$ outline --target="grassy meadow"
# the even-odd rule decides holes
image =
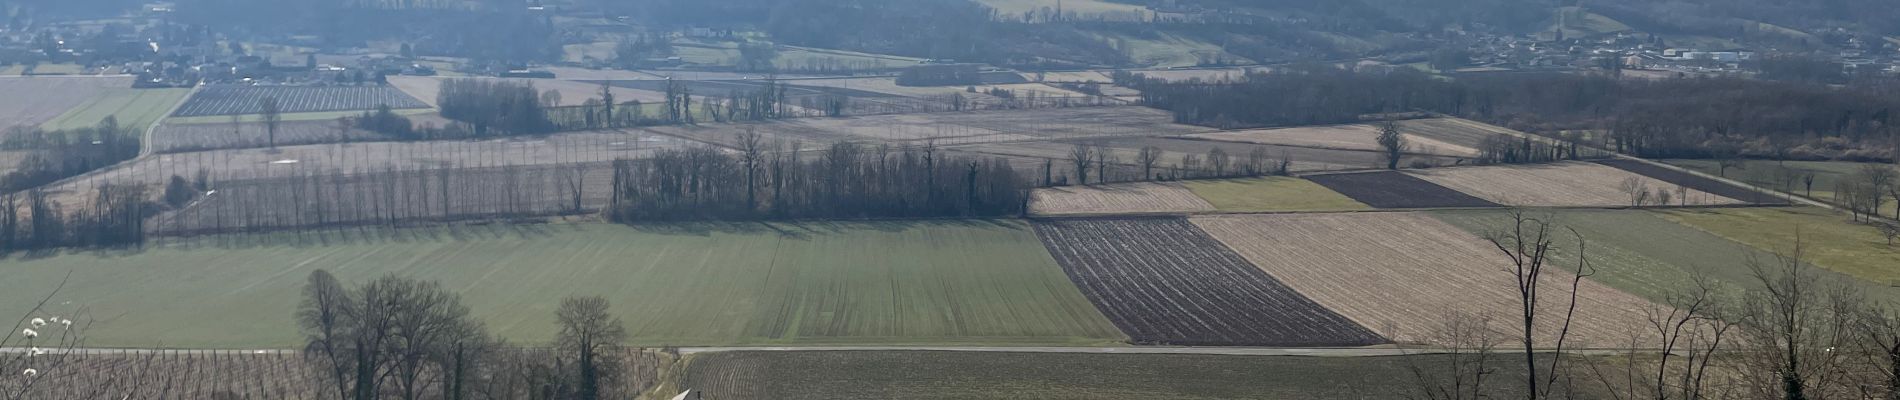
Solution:
[[[399,230],[395,231],[217,236],[152,245],[143,250],[16,256],[0,263],[0,315],[19,315],[70,275],[70,280],[51,304],[64,313],[84,306],[98,323],[90,333],[92,346],[223,348],[294,348],[300,340],[292,317],[308,272],[325,268],[347,282],[360,282],[390,274],[436,281],[459,293],[491,331],[520,343],[543,343],[555,334],[553,311],[563,296],[606,295],[638,345],[816,344],[826,343],[1011,344],[1114,344],[1126,339],[1070,282],[1025,223],[1014,221],[906,222],[694,225],[659,230],[599,224]]]
[[[1791,252],[1799,237],[1804,259],[1820,267],[1884,286],[1900,285],[1900,247],[1890,246],[1875,227],[1850,223],[1846,216],[1817,208],[1802,207],[1798,208],[1686,209],[1661,212],[1664,217],[1709,233],[1765,250],[1780,252]]]

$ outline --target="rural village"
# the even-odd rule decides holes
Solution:
[[[1900,399],[1900,14],[1877,0],[1771,1],[1253,0],[74,0],[72,4],[0,0],[0,205],[0,316],[16,320],[0,338],[0,399],[1639,399]]]

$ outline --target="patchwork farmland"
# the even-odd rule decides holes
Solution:
[[[1407,171],[1412,176],[1495,203],[1510,206],[1650,206],[1661,205],[1694,206],[1743,204],[1742,201],[1720,196],[1598,164],[1581,162],[1564,162],[1552,164],[1445,168]]]
[[[1182,218],[1158,219],[1056,220],[1035,223],[1037,234],[1083,293],[1137,344],[1293,346],[1360,346],[1384,343],[1383,337],[1317,304],[1265,274]]]
[[[172,116],[179,117],[260,114],[264,111],[260,102],[267,98],[273,98],[278,102],[280,113],[292,113],[371,110],[384,105],[397,109],[426,108],[430,106],[392,86],[268,86],[212,85],[203,87],[194,94]]]
[[[1515,293],[1516,284],[1507,259],[1492,244],[1457,227],[1418,213],[1349,213],[1209,216],[1192,218],[1192,222],[1278,280],[1321,305],[1400,342],[1427,342],[1430,333],[1452,320],[1514,321],[1521,309]],[[1647,300],[1590,280],[1582,281],[1577,314],[1568,339],[1573,346],[1588,348],[1613,348],[1623,346],[1644,326],[1643,312],[1654,305]],[[1539,299],[1542,304],[1568,304],[1570,281],[1562,274],[1545,274]],[[1554,319],[1540,319],[1537,330],[1540,343],[1551,343],[1560,327]]]
[[[1452,208],[1499,207],[1495,203],[1447,188],[1398,171],[1378,171],[1378,172],[1311,175],[1304,178],[1375,208],[1389,209],[1394,208]]]

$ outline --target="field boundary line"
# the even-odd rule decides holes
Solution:
[[[1381,208],[1350,210],[1290,210],[1268,211],[1183,211],[1104,213],[1031,214],[1023,218],[1029,220],[1053,220],[1107,218],[1157,218],[1238,215],[1324,214],[1383,213],[1490,210],[1549,210],[1553,211],[1576,210],[1678,210],[1748,208],[1772,208],[1789,207],[1789,205],[1740,203],[1734,204],[1676,206],[1511,206],[1487,207],[1438,207],[1416,208]]]
[[[1676,166],[1670,164],[1624,154],[1616,153],[1615,158],[1634,161],[1661,168],[1689,174],[1695,176],[1745,188],[1777,197],[1789,199],[1792,203],[1802,203],[1802,205],[1818,207],[1838,212],[1845,211],[1838,206],[1804,196],[1772,189],[1768,189],[1749,183]]]

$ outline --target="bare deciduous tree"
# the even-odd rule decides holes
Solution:
[[[1542,366],[1536,356],[1538,341],[1537,321],[1550,313],[1540,304],[1546,280],[1562,279],[1548,274],[1546,268],[1554,250],[1554,223],[1551,217],[1530,217],[1521,210],[1515,210],[1511,213],[1513,221],[1508,231],[1488,235],[1487,240],[1512,262],[1509,271],[1513,274],[1520,308],[1522,344],[1525,364],[1525,392],[1530,399],[1547,398],[1562,374],[1564,355],[1563,351],[1578,305],[1578,290],[1583,280],[1594,273],[1587,256],[1587,241],[1574,230],[1569,230],[1577,242],[1576,265],[1569,277],[1568,300],[1558,317],[1558,331],[1553,333],[1552,357]]]
[[[1158,147],[1150,145],[1140,148],[1136,156],[1136,163],[1141,166],[1143,175],[1143,180],[1153,180],[1154,176],[1152,172],[1153,168],[1165,155],[1164,151]]]
[[[1847,395],[1849,352],[1843,350],[1850,348],[1860,314],[1855,309],[1860,302],[1859,293],[1844,282],[1825,278],[1804,260],[1805,246],[1798,232],[1791,251],[1775,254],[1773,261],[1750,259],[1747,263],[1759,285],[1745,297],[1737,322],[1741,342],[1747,344],[1739,373],[1752,398],[1809,399],[1838,398]]]
[[[1381,126],[1381,131],[1376,141],[1380,145],[1382,160],[1388,170],[1396,170],[1408,146],[1408,142],[1403,136],[1396,121],[1386,121]]]
[[[578,382],[574,399],[595,400],[603,397],[603,379],[612,379],[619,367],[616,350],[626,339],[627,333],[620,320],[608,314],[609,303],[605,298],[594,296],[566,298],[556,312],[561,328],[556,345],[564,353],[574,357]]]

